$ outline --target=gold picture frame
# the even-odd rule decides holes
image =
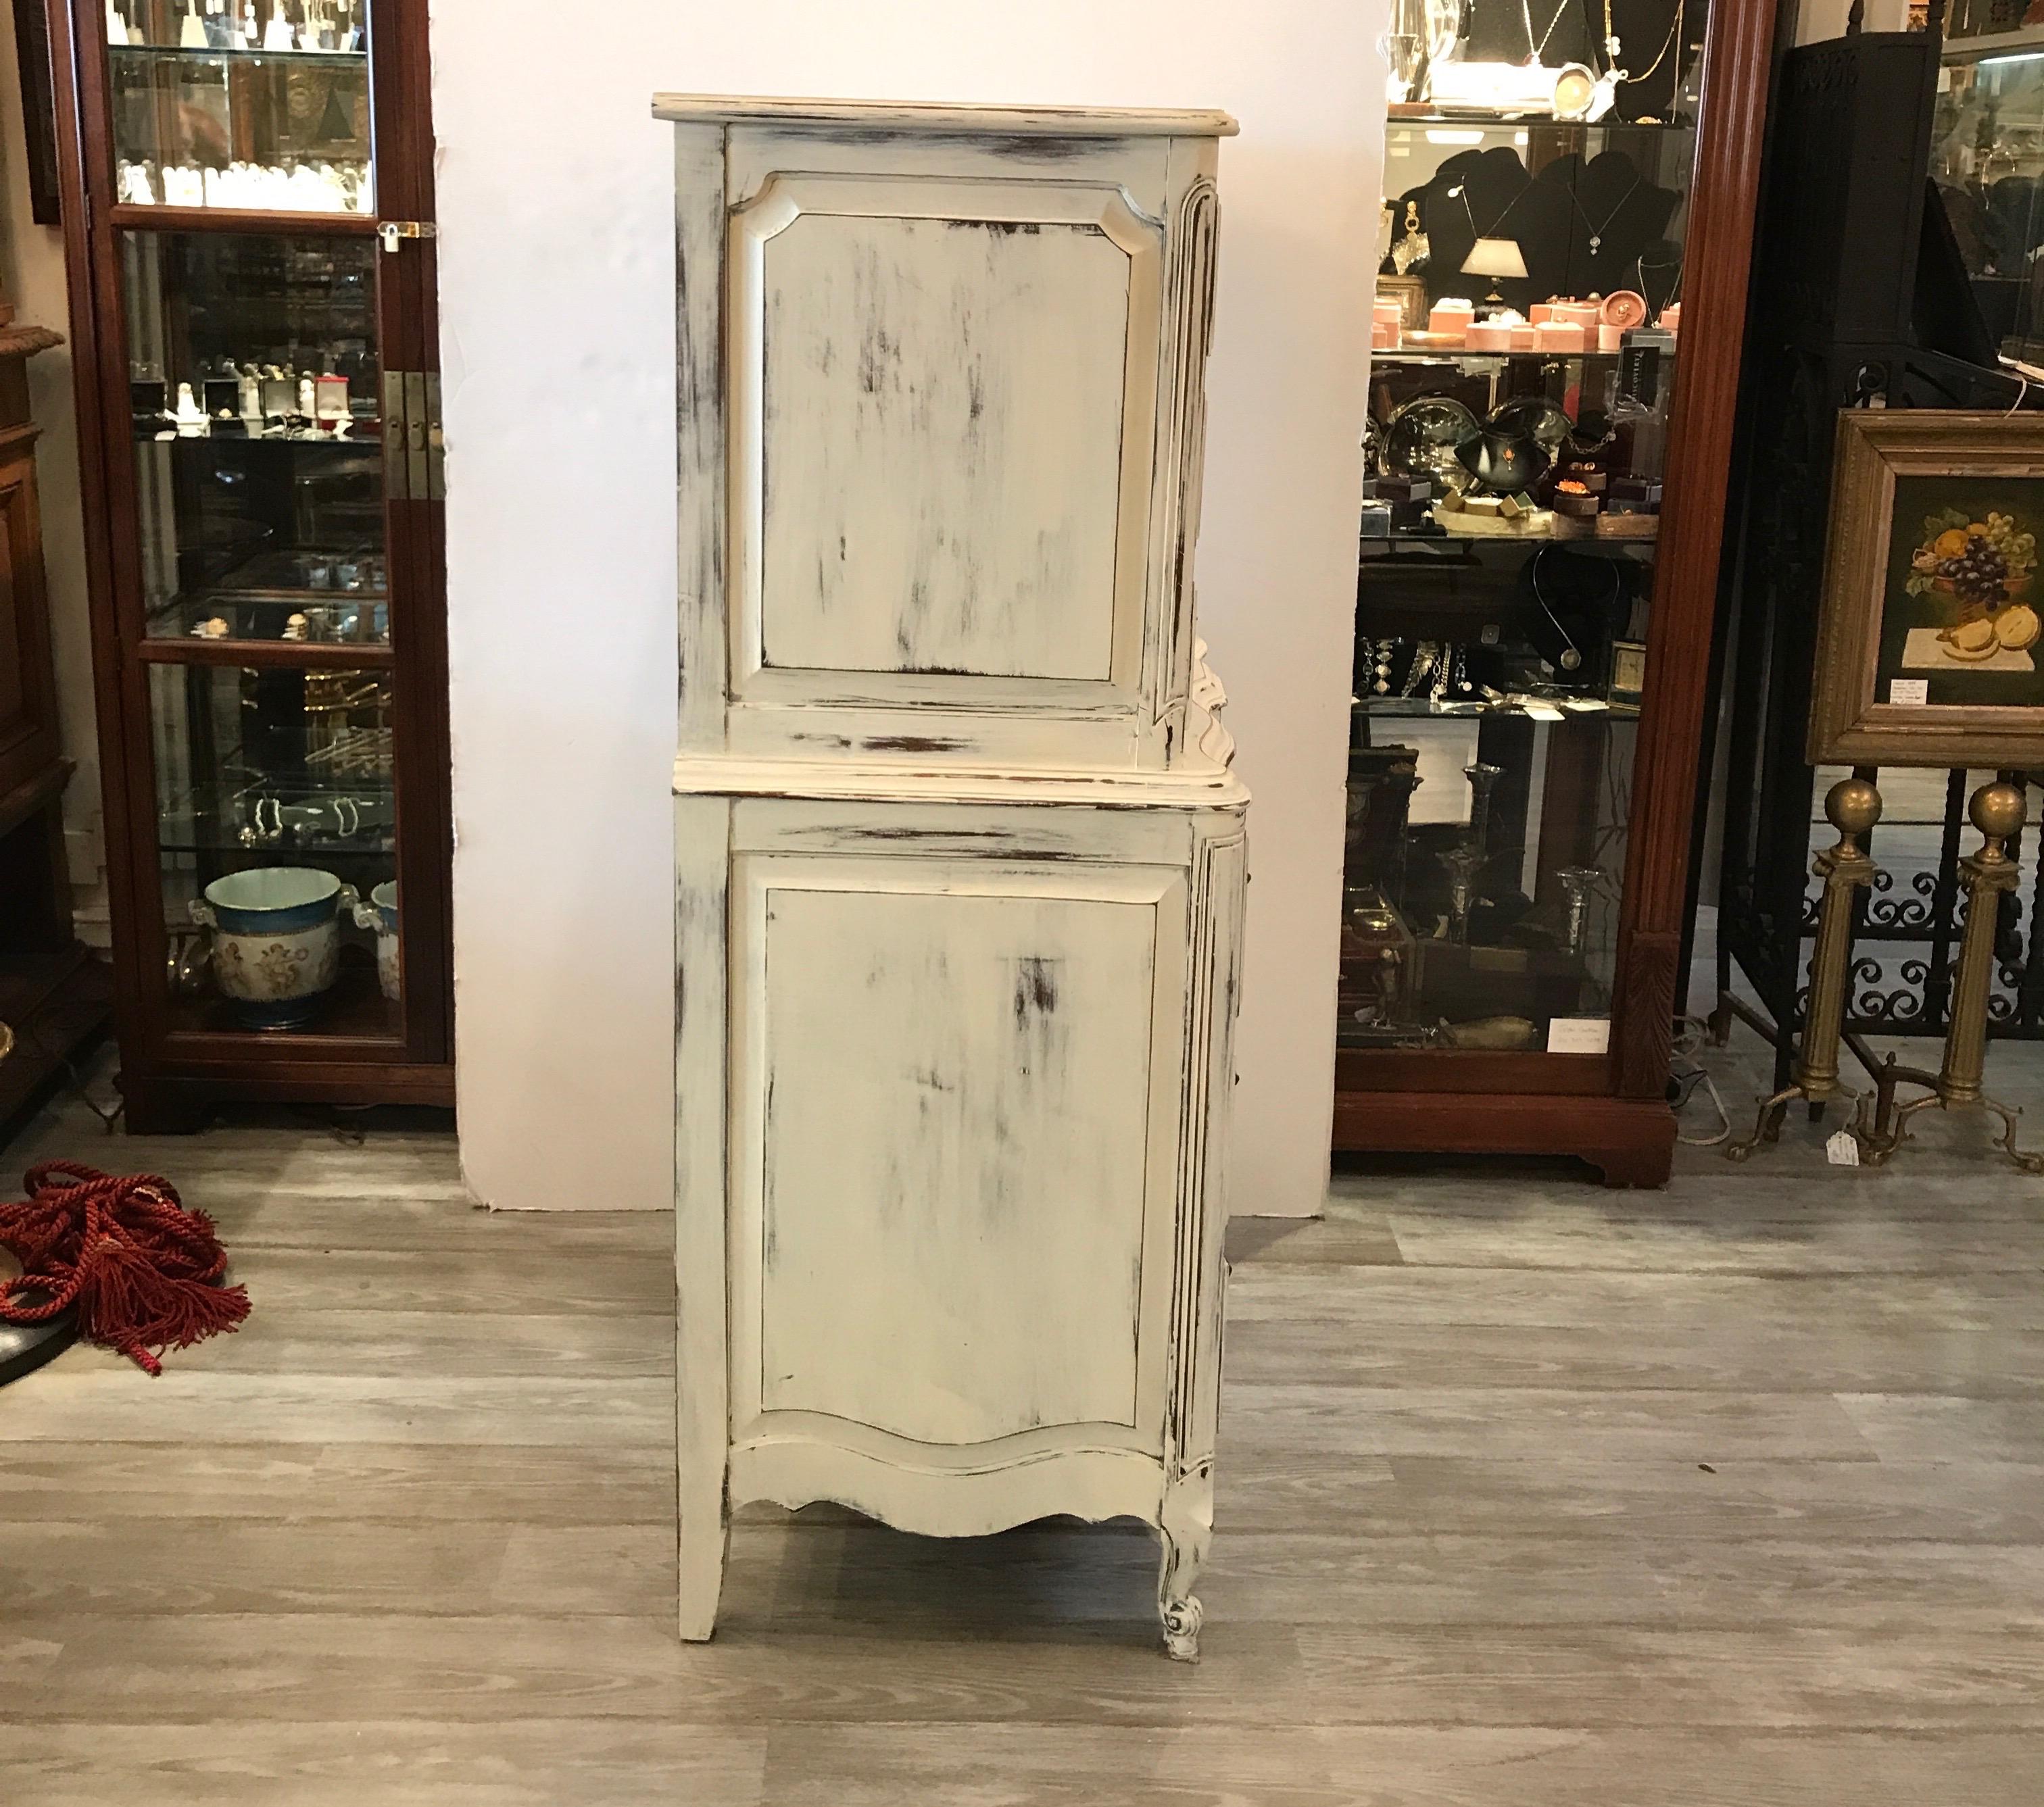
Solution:
[[[2000,769],[2044,766],[2044,416],[1928,410],[1855,410],[1841,413],[1836,431],[1831,504],[1807,754],[1812,762]]]
[[[1378,275],[1376,279],[1376,298],[1397,301],[1401,307],[1401,331],[1407,332],[1425,331],[1428,323],[1429,312],[1426,286],[1423,278],[1412,275]]]

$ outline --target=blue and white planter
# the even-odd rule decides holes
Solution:
[[[357,892],[332,873],[312,868],[267,867],[232,873],[213,881],[190,907],[194,920],[213,930],[211,960],[215,984],[244,1022],[256,1028],[293,1028],[309,1022],[339,973],[340,914],[355,906]]]
[[[379,992],[385,999],[396,1003],[401,995],[398,889],[395,880],[379,884],[372,889],[368,904],[356,902],[352,909],[356,927],[375,930]]]

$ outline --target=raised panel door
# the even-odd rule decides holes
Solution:
[[[1158,343],[1162,228],[1112,185],[895,175],[776,175],[733,214],[731,316],[736,697],[765,704],[1052,703],[1133,710],[1139,670]]]
[[[813,1414],[918,1444],[961,1450],[1074,1425],[1124,1447],[1157,1448],[1161,1432],[1161,1309],[1168,1296],[1185,967],[1185,873],[1159,866],[1047,869],[966,859],[741,854],[732,895],[733,1418],[741,1441],[752,1421]]]

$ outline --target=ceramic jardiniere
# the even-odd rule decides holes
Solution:
[[[340,912],[355,904],[356,892],[330,873],[310,868],[267,867],[235,873],[213,881],[190,907],[194,920],[211,927],[213,976],[221,993],[252,1027],[281,1028],[302,1026],[310,1020],[338,974]]]
[[[394,880],[378,884],[372,889],[368,903],[355,903],[352,919],[359,928],[375,930],[379,991],[384,998],[395,1003],[400,998],[400,976],[398,886]]]

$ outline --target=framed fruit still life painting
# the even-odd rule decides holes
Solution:
[[[2044,416],[1873,409],[1840,414],[1808,753],[1812,762],[2004,769],[2044,765]]]

